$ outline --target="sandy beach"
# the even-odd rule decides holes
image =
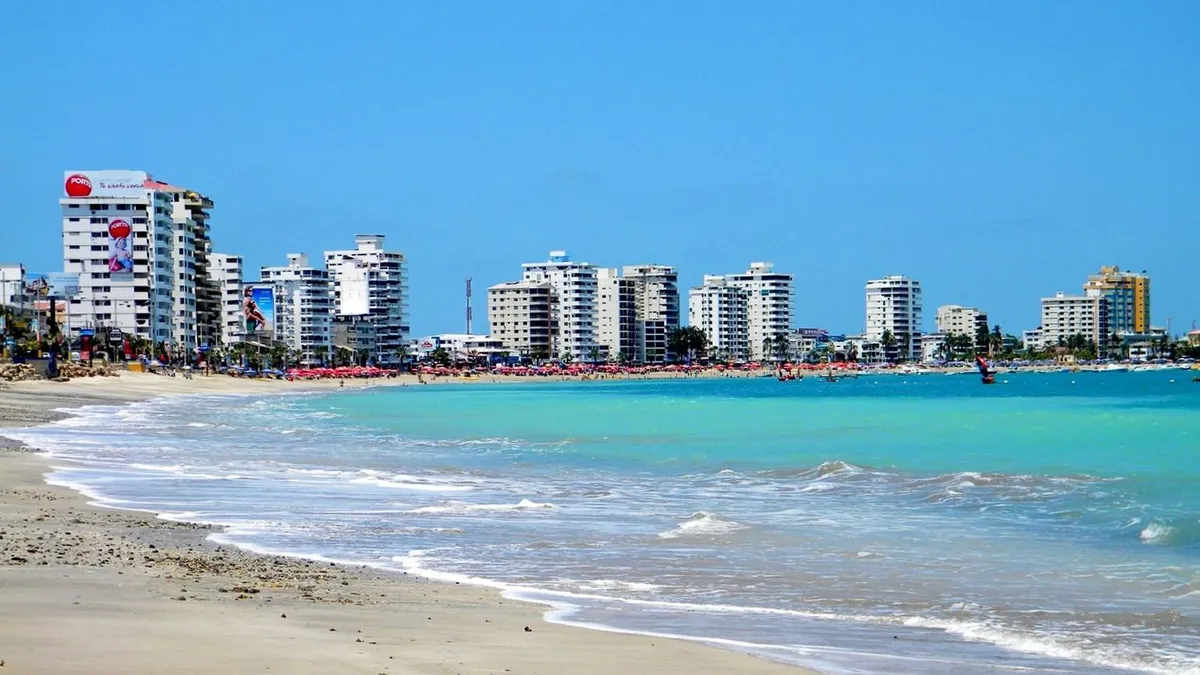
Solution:
[[[412,577],[310,561],[253,555],[208,541],[208,527],[162,521],[147,513],[96,508],[77,492],[44,483],[51,462],[0,436],[0,665],[5,673],[108,674],[328,673],[513,674],[704,673],[803,673],[811,672],[703,644],[554,625],[541,620],[545,608],[504,599],[492,590],[433,582]],[[163,395],[280,392],[340,388],[336,381],[294,383],[197,376],[193,380],[127,373],[119,378],[89,378],[66,383],[28,382],[0,386],[0,427],[39,425],[62,417],[58,409],[93,404],[130,402]],[[376,382],[346,381],[345,388],[376,386]]]

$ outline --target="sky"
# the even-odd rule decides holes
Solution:
[[[1152,321],[1181,333],[1200,317],[1200,3],[1181,1],[845,2],[578,1],[412,2],[88,2],[14,3],[0,25],[0,257],[41,273],[61,270],[59,199],[64,169],[134,168],[213,198],[211,225],[216,251],[245,255],[248,269],[285,263],[285,253],[352,248],[355,233],[380,233],[409,259],[413,335],[463,330],[464,278],[474,278],[477,332],[486,331],[486,286],[520,277],[520,263],[543,260],[553,248],[598,265],[673,264],[684,286],[764,260],[796,276],[796,325],[853,333],[864,328],[864,282],[888,274],[907,274],[923,282],[926,330],[940,304],[978,305],[1009,333],[1037,326],[1041,296],[1080,292],[1087,275],[1111,264],[1152,274]]]

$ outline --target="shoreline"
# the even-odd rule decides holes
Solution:
[[[120,378],[91,378],[62,383],[34,381],[0,387],[0,590],[7,610],[0,619],[0,660],[19,673],[160,673],[165,669],[195,675],[269,670],[291,673],[565,673],[603,675],[621,669],[679,675],[731,673],[815,675],[813,671],[698,641],[648,636],[549,622],[553,607],[505,598],[494,589],[436,581],[405,573],[250,552],[209,539],[220,528],[165,520],[150,513],[97,506],[77,490],[45,483],[52,460],[2,435],[4,427],[42,425],[71,416],[58,410],[93,405],[120,405],[163,396],[318,392],[342,389],[337,381],[263,381],[197,376],[193,380],[125,373]],[[407,382],[346,380],[345,389],[403,385]]]

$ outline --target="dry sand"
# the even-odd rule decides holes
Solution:
[[[253,555],[207,541],[208,528],[157,520],[150,514],[92,507],[77,492],[44,484],[49,461],[0,439],[0,674],[110,675],[208,675],[262,672],[294,674],[481,674],[608,675],[613,672],[678,674],[801,673],[811,672],[696,643],[603,632],[548,624],[541,620],[542,607],[505,600],[492,590],[433,582],[397,574],[317,562]],[[259,393],[337,387],[337,383],[255,382],[222,377],[171,378],[129,374],[116,378],[20,383],[0,388],[0,427],[50,422],[61,415],[52,409],[184,393]],[[347,388],[364,384],[347,380]]]

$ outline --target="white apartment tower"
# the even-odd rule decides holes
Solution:
[[[709,344],[709,353],[720,359],[745,360],[750,358],[749,322],[748,317],[750,290],[731,284],[726,276],[716,275],[705,275],[702,286],[691,288],[689,292],[689,325],[700,328],[706,334]]]
[[[488,289],[488,316],[491,337],[500,341],[504,348],[516,355],[528,358],[544,359],[550,357],[557,328],[555,321],[555,291],[549,282],[521,282],[498,283]]]
[[[639,363],[661,363],[667,360],[670,333],[679,327],[680,314],[679,307],[678,274],[674,267],[655,265],[624,266],[621,270],[603,268],[598,271],[598,300],[597,305],[598,339],[607,350],[609,357]]]
[[[678,273],[675,267],[656,265],[624,266],[622,276],[633,283],[636,320],[635,333],[635,360],[639,363],[662,363],[667,359],[670,334],[680,327],[680,299],[678,285]]]
[[[552,357],[559,358],[590,359],[598,352],[604,352],[598,340],[597,301],[597,269],[589,263],[572,261],[566,251],[559,250],[550,252],[547,262],[523,263],[523,281],[531,283],[549,283],[553,289],[556,297],[554,320],[557,325],[557,334],[552,349]]]
[[[159,188],[144,171],[104,170],[100,171],[67,171],[64,175],[64,197],[59,200],[62,212],[63,272],[79,276],[79,295],[69,300],[65,324],[74,334],[83,329],[105,330],[168,345],[174,337],[175,225],[172,219],[173,205],[171,194]]]
[[[922,315],[922,289],[919,281],[900,275],[894,275],[883,278],[868,281],[866,285],[866,330],[864,336],[869,341],[882,342],[886,332],[897,340],[894,348],[885,350],[908,360],[919,360],[921,356],[920,344]]]
[[[1069,296],[1059,291],[1054,297],[1041,298],[1041,343],[1048,348],[1067,342],[1073,335],[1083,335],[1089,343],[1101,350],[1107,343],[1110,335],[1109,312],[1109,298],[1098,292],[1090,292],[1084,296]]]
[[[332,299],[331,286],[327,270],[310,267],[307,255],[288,253],[288,265],[280,267],[262,267],[260,274],[262,283],[272,283],[274,290],[275,316],[274,338],[300,352],[302,362],[310,365],[327,362],[332,343]]]
[[[209,258],[211,250],[207,209],[214,207],[212,200],[197,192],[151,179],[150,184],[156,190],[167,193],[172,200],[173,242],[172,253],[174,260],[172,299],[172,342],[175,347],[194,355],[202,344],[211,345],[219,328],[215,292],[209,269]]]
[[[325,251],[325,262],[332,288],[333,310],[341,318],[358,317],[373,324],[376,349],[375,360],[381,364],[398,364],[407,350],[410,330],[408,320],[406,260],[402,252],[384,250],[384,234],[360,234],[355,236],[355,250]]]
[[[218,295],[219,328],[216,340],[223,345],[231,345],[241,341],[244,336],[244,319],[242,311],[243,260],[240,256],[218,253],[212,253],[208,259],[212,280]]]
[[[938,308],[936,318],[937,332],[945,335],[966,336],[976,341],[976,349],[986,349],[987,345],[978,342],[980,327],[985,331],[989,330],[988,315],[974,307],[966,307],[954,305],[943,305]]]
[[[768,346],[768,340],[773,341],[780,335],[786,335],[790,332],[793,321],[794,288],[792,275],[774,272],[772,262],[752,262],[745,273],[726,275],[729,285],[746,290],[748,294],[747,318],[749,346],[751,358],[761,360],[769,358],[773,349]]]
[[[638,355],[637,304],[635,283],[632,279],[620,277],[617,269],[601,268],[597,270],[597,307],[596,311],[598,339],[605,350],[609,359],[632,362],[639,362]]]

